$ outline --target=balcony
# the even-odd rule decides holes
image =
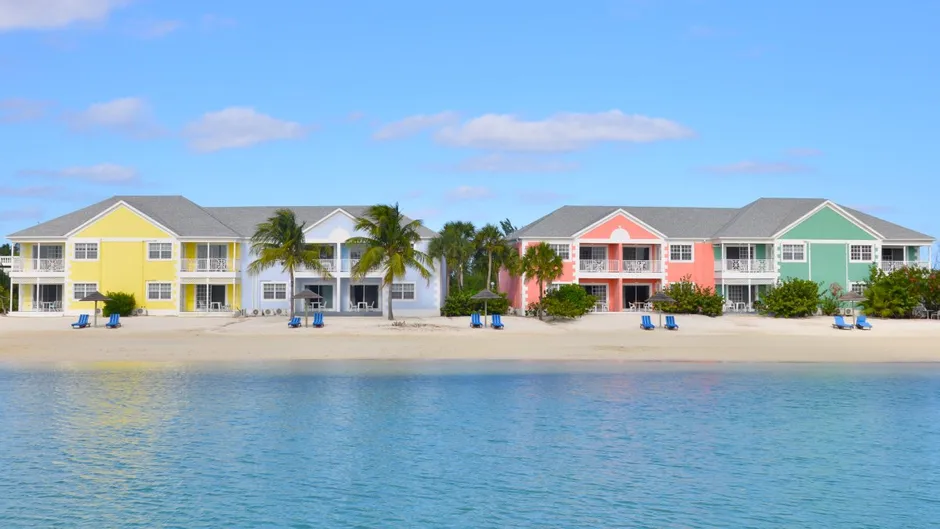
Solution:
[[[662,273],[662,262],[658,260],[626,260],[621,262],[621,272],[625,275],[633,275],[656,274]]]
[[[926,261],[897,261],[890,260],[886,261],[881,261],[880,266],[883,271],[887,273],[890,273],[897,270],[907,268],[929,268],[930,264]]]
[[[579,262],[579,272],[586,274],[608,274],[628,276],[660,274],[662,271],[662,265],[661,261],[655,260],[631,260],[627,261],[611,260],[581,259]]]
[[[774,281],[777,277],[776,264],[774,259],[725,259],[724,261],[715,261],[715,271],[716,279],[722,279],[726,280],[731,279],[763,280]]]
[[[354,267],[359,263],[360,259],[340,259],[340,272],[344,274],[352,274]],[[367,274],[367,276],[374,276],[381,275],[381,270],[370,270]]]
[[[190,258],[186,259],[182,259],[180,269],[181,275],[218,276],[233,275],[239,271],[239,263],[237,259],[219,258]]]
[[[0,268],[12,268],[12,263],[14,258],[10,256],[0,256]]]
[[[319,262],[323,270],[332,274],[336,272],[338,268],[336,260],[331,258],[321,258]],[[306,275],[320,275],[320,271],[308,268],[304,266],[300,266],[296,268],[295,272]]]
[[[15,257],[11,257],[9,263],[11,274],[34,275],[56,275],[65,273],[65,260],[61,258],[41,258],[37,259],[33,258]]]

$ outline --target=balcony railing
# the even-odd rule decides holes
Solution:
[[[929,268],[929,263],[925,261],[881,261],[881,269],[884,271],[889,273],[904,268]]]
[[[322,267],[324,271],[332,273],[337,271],[337,264],[335,259],[329,258],[322,258],[318,261]],[[301,272],[319,272],[316,270],[309,269],[305,266],[301,266],[296,269],[296,271]]]
[[[14,257],[12,260],[11,272],[31,272],[54,273],[65,273],[65,260],[60,258],[53,259],[47,258],[38,259],[18,257]]]
[[[775,273],[775,261],[772,259],[724,259],[726,260],[716,262],[716,271],[748,274]]]
[[[586,273],[597,273],[638,274],[660,273],[662,269],[661,261],[657,260],[631,260],[625,261],[601,259],[581,259],[579,262],[579,271]]]
[[[660,273],[662,272],[662,263],[658,260],[626,260],[622,262],[621,271],[625,274],[637,274]]]
[[[621,262],[616,260],[598,259],[579,259],[579,271],[589,273],[612,273],[619,272]]]
[[[0,256],[0,267],[11,268],[12,268],[12,263],[14,258],[11,256]]]
[[[181,260],[181,272],[200,273],[198,272],[213,273],[228,273],[238,271],[238,261],[234,259],[222,258],[190,258]]]

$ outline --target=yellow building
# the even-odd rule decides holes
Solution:
[[[93,291],[130,293],[135,296],[139,313],[155,315],[229,313],[239,310],[241,297],[239,263],[242,237],[196,204],[181,196],[116,197],[13,234],[8,238],[21,246],[19,256],[12,259],[10,274],[17,291],[18,313],[36,315],[53,315],[87,313],[93,310],[93,303],[78,301]]]

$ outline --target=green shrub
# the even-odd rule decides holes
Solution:
[[[665,287],[664,293],[676,300],[675,303],[654,303],[654,308],[667,313],[680,314],[701,314],[709,316],[718,316],[723,313],[724,303],[724,298],[711,287],[701,287],[692,283],[691,276],[686,275],[678,282],[672,283]]]
[[[468,316],[474,312],[484,312],[484,305],[488,314],[506,314],[509,307],[509,301],[505,293],[499,293],[501,299],[495,299],[487,300],[485,304],[483,300],[475,300],[470,298],[478,292],[470,290],[453,290],[445,299],[444,305],[441,309],[441,316],[451,317]]]
[[[838,298],[844,293],[842,286],[837,283],[832,283],[830,286],[827,294],[821,297],[819,304],[819,308],[822,314],[829,316],[833,316],[839,314],[843,304]]]
[[[106,316],[116,313],[122,316],[131,316],[136,308],[136,300],[134,294],[122,292],[108,292],[105,294],[110,300],[105,302],[101,313]]]
[[[867,315],[884,318],[914,318],[917,307],[922,304],[926,310],[940,310],[940,271],[914,267],[897,269],[888,274],[873,264],[864,294],[867,299],[859,304]]]
[[[538,316],[541,311],[541,305],[537,300],[528,304],[525,311],[525,316],[532,317]]]
[[[760,314],[786,318],[805,317],[815,314],[820,304],[821,295],[819,290],[821,285],[813,281],[793,278],[789,278],[780,282],[765,293],[761,300],[754,304]]]
[[[589,312],[596,302],[596,298],[588,294],[586,290],[578,285],[570,284],[566,284],[552,291],[545,296],[543,304],[547,314],[555,318],[573,318],[580,317]]]

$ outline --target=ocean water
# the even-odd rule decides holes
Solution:
[[[929,366],[738,366],[470,363],[255,364],[250,366],[155,367],[142,364],[108,364],[57,369],[0,367],[0,527],[332,528],[517,527],[588,528],[921,528],[940,527],[940,368]]]

